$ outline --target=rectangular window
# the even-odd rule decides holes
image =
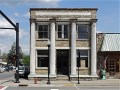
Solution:
[[[39,39],[44,38],[48,38],[49,30],[48,25],[39,25],[38,28],[38,37]]]
[[[37,67],[48,67],[48,51],[46,50],[38,50],[37,53]]]
[[[69,25],[58,25],[58,38],[62,38],[67,39],[68,37],[68,35]]]
[[[78,39],[88,39],[89,37],[89,31],[88,33],[89,29],[88,31],[88,25],[78,25],[78,29],[77,27],[78,31]]]
[[[88,50],[80,50],[80,67],[84,67],[88,68]],[[77,59],[79,57],[77,54]],[[77,53],[78,55],[78,52]]]

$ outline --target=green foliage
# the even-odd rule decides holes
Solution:
[[[28,55],[23,55],[23,59],[22,62],[24,65],[28,65],[29,67],[30,63],[30,56]]]
[[[16,55],[16,44],[15,41],[12,45],[10,51],[9,49],[8,58],[8,63],[10,63],[15,64],[15,60],[13,60],[13,55]],[[19,45],[19,59],[23,59],[23,56],[22,49]],[[21,62],[20,61],[20,63],[21,63]]]
[[[3,60],[3,62],[7,62],[8,58],[8,57],[7,53],[3,53],[1,57]]]

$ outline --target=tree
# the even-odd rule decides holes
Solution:
[[[15,64],[16,60],[15,62],[16,58],[15,55],[16,57],[16,43],[14,42],[11,47],[11,51],[10,49],[8,55],[9,59],[9,63]],[[19,59],[23,59],[23,56],[22,49],[19,45]],[[20,61],[20,63],[21,63],[21,62]]]
[[[23,59],[22,62],[24,65],[28,65],[29,67],[30,63],[30,56],[28,55],[23,55]]]
[[[3,62],[8,62],[7,59],[8,61],[8,57],[7,53],[3,53],[1,57]]]

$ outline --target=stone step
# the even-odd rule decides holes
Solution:
[[[68,80],[70,78],[66,75],[58,75],[56,79],[59,80]]]

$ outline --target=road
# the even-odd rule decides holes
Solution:
[[[97,86],[95,87],[9,87],[4,90],[120,90],[120,88],[117,86]]]
[[[12,71],[8,71],[10,72],[4,72],[0,73],[0,80],[9,79],[9,78],[14,76],[14,72]]]

